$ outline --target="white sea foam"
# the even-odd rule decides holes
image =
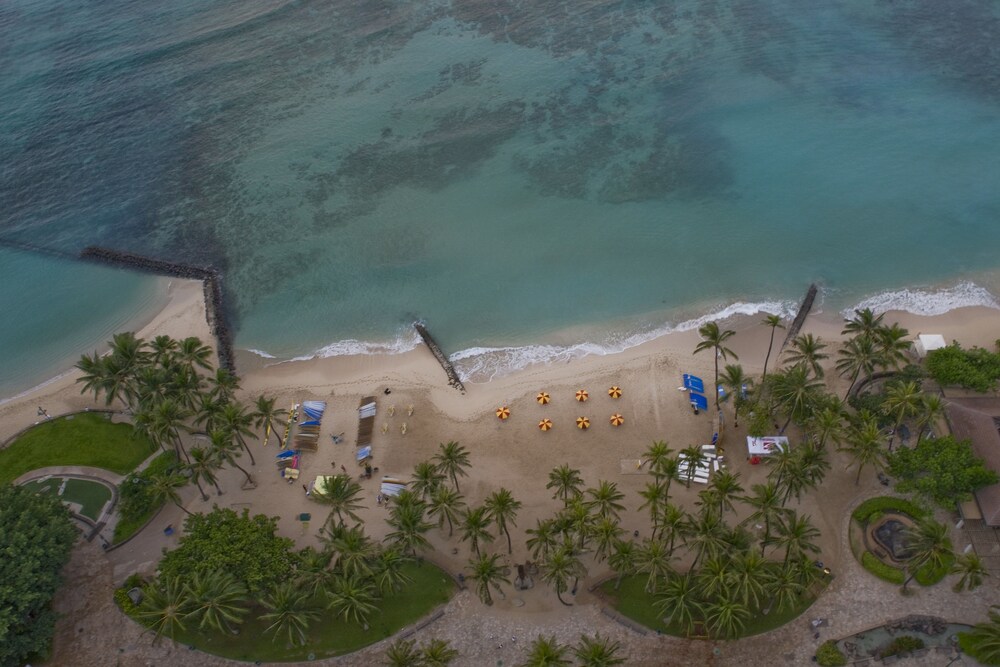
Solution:
[[[1000,301],[986,289],[974,283],[966,281],[951,287],[936,289],[905,289],[882,292],[869,297],[852,307],[841,311],[845,318],[853,318],[855,310],[861,310],[868,308],[877,313],[893,310],[903,311],[917,315],[928,316],[940,315],[958,308],[976,306],[1000,309]]]
[[[248,348],[246,351],[266,359],[273,359],[277,358],[277,357],[264,351],[252,348]]]
[[[7,398],[0,399],[0,405],[2,405],[25,397],[67,376],[75,370],[74,368],[59,374],[29,389]]]
[[[415,348],[420,342],[419,335],[412,329],[408,328],[399,333],[395,339],[390,341],[361,341],[354,339],[350,339],[333,342],[307,354],[294,357],[290,359],[282,359],[274,363],[284,363],[290,361],[305,361],[317,358],[324,358],[338,356],[367,355],[402,354]],[[275,355],[256,349],[246,350],[266,359],[278,359]]]
[[[536,345],[505,347],[477,347],[465,349],[450,355],[450,359],[463,382],[481,383],[505,376],[535,364],[563,362],[591,355],[601,356],[618,353],[668,334],[696,329],[709,322],[741,315],[753,315],[763,312],[777,314],[787,318],[794,315],[798,304],[791,302],[770,301],[755,303],[738,302],[696,318],[683,321],[677,324],[666,323],[660,326],[643,330],[609,335],[602,343],[586,342],[563,346],[553,345]]]

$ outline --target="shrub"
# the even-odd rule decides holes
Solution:
[[[949,574],[954,560],[954,555],[949,556],[951,557],[946,558],[939,568],[930,563],[926,563],[915,571],[914,578],[917,583],[923,586],[930,586],[940,582],[943,578]]]
[[[942,385],[955,385],[985,393],[994,389],[1000,376],[1000,354],[980,348],[974,348],[970,350],[963,350],[956,342],[947,347],[932,351],[927,355],[926,365],[929,375]]]
[[[885,393],[880,393],[874,394],[870,392],[865,392],[848,398],[848,404],[857,412],[867,409],[871,414],[876,416],[880,426],[885,426],[891,423],[891,419],[885,415],[882,406],[886,398]]]
[[[884,658],[905,653],[909,653],[924,648],[925,644],[923,640],[916,637],[904,635],[896,638],[886,647],[880,651],[880,657]]]
[[[114,590],[114,601],[119,608],[128,616],[133,617],[138,609],[126,592],[132,588],[123,586]]]
[[[861,563],[865,569],[875,576],[890,583],[902,585],[905,579],[905,573],[901,569],[893,567],[884,563],[875,556],[869,551],[862,552]]]
[[[985,651],[980,647],[980,643],[973,632],[958,632],[958,642],[962,652],[970,656],[983,665],[987,665],[1000,666],[1000,660],[994,651],[992,655],[987,655]]]
[[[853,519],[862,523],[872,520],[873,516],[877,513],[881,514],[888,510],[894,510],[902,512],[915,518],[919,518],[927,514],[927,510],[913,502],[905,499],[887,496],[879,496],[863,502],[852,512]]]
[[[970,499],[975,490],[996,483],[999,476],[986,466],[984,461],[976,456],[969,440],[959,440],[950,435],[944,437],[922,441],[913,448],[901,447],[887,457],[889,473],[897,479],[895,487],[898,492],[917,493],[944,508],[953,508],[957,502]]]
[[[148,491],[149,484],[152,479],[176,465],[176,454],[171,451],[162,453],[158,456],[141,472],[129,474],[119,486],[118,521],[115,528],[113,542],[118,543],[128,538],[140,528],[158,511],[162,504],[155,504]]]
[[[816,662],[823,667],[840,667],[847,664],[847,659],[843,652],[839,649],[833,640],[829,640],[820,645],[816,653]]]

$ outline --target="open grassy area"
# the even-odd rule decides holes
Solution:
[[[446,573],[425,561],[422,565],[409,564],[403,569],[414,581],[402,591],[379,602],[377,611],[370,620],[370,628],[366,631],[354,624],[332,616],[324,609],[320,619],[311,624],[307,645],[300,647],[290,647],[285,636],[277,639],[265,631],[267,624],[252,618],[242,625],[238,635],[216,634],[207,635],[190,630],[175,637],[176,641],[219,656],[242,661],[282,662],[324,658],[348,653],[391,636],[402,628],[417,621],[448,600],[454,592],[454,583]]]
[[[653,630],[679,637],[686,637],[682,626],[665,624],[653,605],[655,597],[645,591],[647,575],[635,575],[624,578],[618,591],[614,589],[616,577],[606,581],[599,589],[603,597],[621,614]],[[763,633],[778,628],[795,619],[808,609],[816,599],[817,595],[809,595],[802,597],[796,606],[783,610],[775,608],[767,614],[756,614],[750,618],[741,637]]]
[[[40,480],[23,485],[37,492],[57,494],[65,480],[65,487],[60,497],[62,501],[79,505],[79,514],[96,521],[105,505],[112,498],[112,492],[106,485],[94,481],[71,478],[54,477],[46,480]]]
[[[80,413],[40,423],[26,432],[0,452],[0,484],[9,483],[26,472],[49,466],[77,465],[102,468],[123,474],[131,470],[154,451],[154,445],[146,439],[133,434],[131,425],[111,423],[106,413]]]

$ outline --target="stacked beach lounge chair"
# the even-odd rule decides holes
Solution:
[[[301,411],[304,421],[299,422],[295,438],[295,447],[300,450],[315,452],[318,447],[322,416],[326,408],[326,403],[322,401],[304,401],[301,407]]]
[[[358,411],[359,415],[358,435],[356,445],[356,460],[359,466],[365,465],[372,455],[371,447],[375,423],[376,409],[375,397],[369,396],[361,400]]]
[[[678,455],[680,460],[678,468],[678,472],[681,480],[690,480],[700,484],[708,484],[711,467],[708,459],[704,455],[696,462],[689,459],[686,454],[682,453]],[[693,477],[691,474],[692,465],[694,468]]]
[[[406,489],[407,481],[400,478],[388,476],[383,476],[380,487],[380,492],[383,496],[390,497],[397,497],[402,491]]]

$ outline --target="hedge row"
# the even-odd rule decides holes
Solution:
[[[863,502],[851,513],[854,520],[864,523],[875,513],[890,510],[897,510],[916,518],[920,518],[927,514],[926,509],[909,500],[886,496],[879,496]]]
[[[861,563],[865,569],[875,576],[888,582],[901,585],[905,579],[905,574],[903,570],[891,566],[884,563],[868,551],[862,552]]]

